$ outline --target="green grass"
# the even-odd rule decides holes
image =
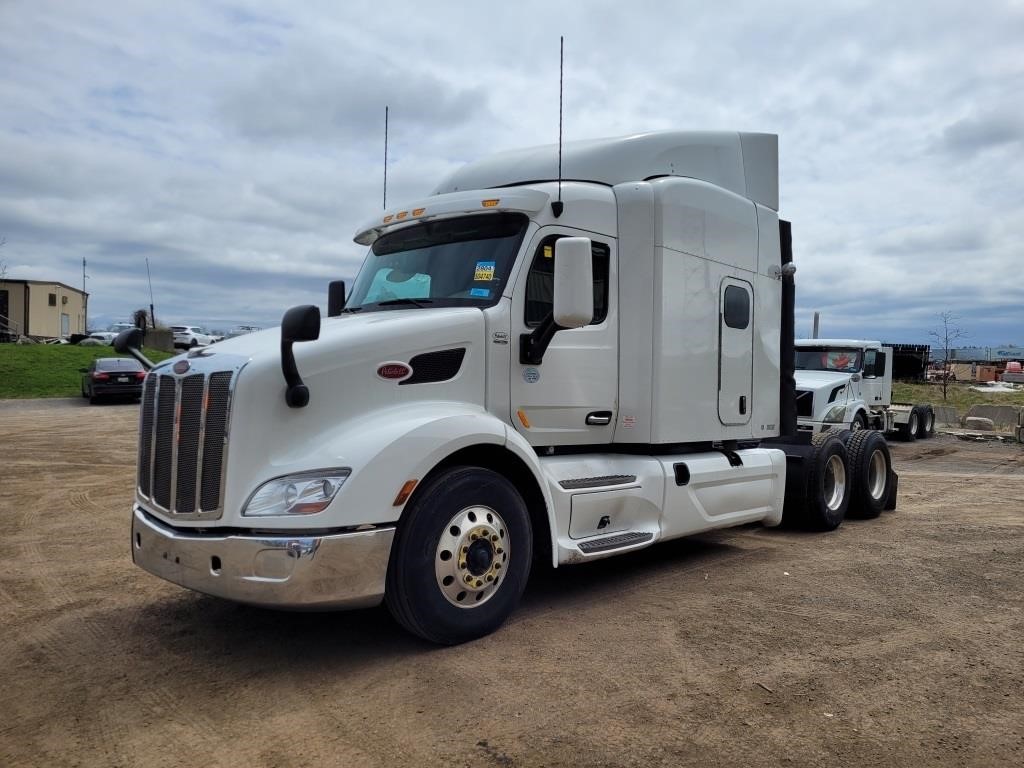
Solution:
[[[0,344],[0,399],[21,398],[78,397],[81,391],[81,374],[78,369],[87,367],[92,360],[103,357],[128,357],[118,354],[111,346],[39,345]],[[143,350],[155,363],[173,356],[168,353],[155,350]]]
[[[986,393],[973,390],[969,384],[949,382],[947,389],[947,399],[943,401],[941,384],[917,384],[894,382],[892,396],[893,402],[928,403],[935,405],[946,405],[955,407],[961,415],[965,414],[973,404],[1024,405],[1024,390],[1011,393]]]

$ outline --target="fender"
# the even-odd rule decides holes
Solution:
[[[330,526],[395,523],[399,518],[404,506],[394,506],[394,502],[404,484],[410,480],[420,481],[438,464],[458,450],[481,444],[503,446],[506,440],[504,423],[479,406],[448,402],[422,402],[412,406],[378,412],[368,418],[345,423],[333,438],[322,444],[322,466],[350,466],[353,472],[333,502],[322,514],[330,519]]]
[[[513,428],[504,424],[506,435],[506,448],[522,460],[531,472],[543,496],[551,537],[552,567],[558,567],[558,551],[557,522],[555,518],[553,501],[548,483],[541,468],[538,456],[535,451],[525,438]]]

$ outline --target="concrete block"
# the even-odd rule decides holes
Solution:
[[[967,414],[968,417],[979,417],[992,420],[996,428],[1001,429],[1011,428],[1019,423],[1021,407],[1012,405],[977,404],[971,407]]]
[[[976,416],[967,416],[964,421],[964,427],[969,430],[982,431],[995,431],[995,426],[993,420],[988,418]]]
[[[956,408],[949,406],[933,406],[933,410],[935,417],[936,424],[951,426],[960,426],[960,418]]]

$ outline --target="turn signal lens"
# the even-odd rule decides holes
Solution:
[[[393,506],[397,507],[402,505],[406,502],[416,486],[418,481],[414,479],[412,479],[405,482],[400,490],[393,503]]]
[[[501,199],[486,199],[481,201],[482,207],[488,208],[495,207],[499,205]]]

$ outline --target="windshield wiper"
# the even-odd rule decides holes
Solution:
[[[341,310],[341,313],[353,313],[357,312],[362,311],[363,307],[361,306],[357,306],[355,307],[346,307]]]
[[[376,303],[379,306],[412,305],[418,307],[422,307],[433,302],[433,300],[427,299],[399,298],[378,302]]]

